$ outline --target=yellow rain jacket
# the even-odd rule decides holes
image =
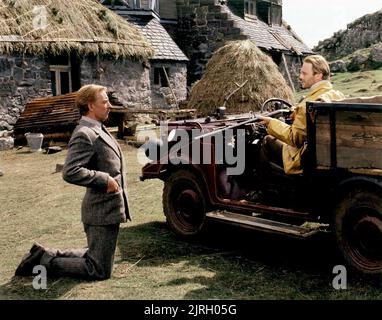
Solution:
[[[324,80],[313,85],[307,95],[295,108],[295,117],[291,126],[277,119],[272,119],[269,123],[267,132],[284,143],[282,155],[285,174],[297,174],[302,173],[301,164],[301,157],[305,149],[305,144],[307,136],[306,127],[307,127],[306,120],[306,102],[310,101],[321,100],[325,101],[338,100],[346,97],[341,92],[334,90],[332,85],[328,80]]]

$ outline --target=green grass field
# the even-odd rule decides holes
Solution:
[[[182,241],[176,238],[167,226],[162,210],[161,198],[163,183],[158,180],[139,182],[141,166],[137,160],[137,149],[123,144],[123,150],[127,158],[129,195],[133,221],[122,225],[115,259],[114,272],[111,279],[100,282],[91,282],[68,278],[50,279],[46,290],[35,290],[32,286],[32,277],[23,278],[13,277],[15,269],[23,255],[35,241],[49,247],[64,248],[86,246],[86,240],[80,220],[80,205],[85,189],[64,183],[60,173],[55,173],[56,164],[64,163],[66,151],[51,155],[27,152],[27,148],[2,152],[0,156],[0,167],[6,174],[0,178],[0,219],[0,299],[222,299],[382,299],[381,284],[379,280],[348,276],[348,290],[338,291],[332,288],[333,267],[341,262],[329,237],[320,236],[306,241],[293,240],[219,225],[212,226],[207,236],[197,241]]]

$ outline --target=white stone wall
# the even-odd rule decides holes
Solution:
[[[147,65],[138,61],[126,60],[117,60],[109,59],[101,60],[97,62],[97,58],[88,58],[83,60],[81,67],[81,81],[82,85],[90,83],[95,83],[106,86],[115,92],[114,96],[118,99],[120,103],[127,107],[143,109],[147,109],[151,108],[150,75],[150,69]]]
[[[43,57],[24,57],[21,55],[0,55],[0,130],[11,130],[13,126],[16,122],[24,108],[26,103],[38,97],[51,95],[51,90],[49,66]]]

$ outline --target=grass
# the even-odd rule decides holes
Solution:
[[[66,151],[50,155],[29,152],[24,149],[1,152],[0,167],[6,174],[0,178],[1,223],[0,228],[0,299],[208,299],[382,299],[381,282],[349,275],[347,290],[336,291],[332,288],[333,266],[341,263],[329,238],[322,236],[305,241],[293,240],[220,225],[212,226],[207,236],[197,241],[183,241],[175,237],[166,224],[161,205],[162,182],[158,180],[139,181],[141,166],[137,160],[137,149],[123,144],[123,150],[127,158],[129,195],[133,221],[121,225],[112,279],[100,282],[91,282],[68,278],[48,279],[48,290],[33,290],[31,277],[23,278],[13,277],[14,271],[24,253],[29,249],[34,241],[49,247],[67,248],[86,246],[86,240],[80,220],[80,206],[85,189],[64,183],[60,173],[55,173],[56,164],[64,162]]]
[[[367,96],[382,95],[382,69],[375,70],[371,70],[352,72],[336,73],[332,78],[332,82],[336,90],[340,90],[342,92],[348,97],[354,97]],[[296,101],[300,101],[298,100],[307,93],[307,90],[297,92],[296,97]]]

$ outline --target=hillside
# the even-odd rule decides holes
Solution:
[[[377,95],[382,95],[382,68],[377,70],[372,70],[353,72],[347,72],[337,73],[333,75],[332,80],[334,87],[342,92],[348,97],[372,96]],[[306,95],[307,90],[296,93],[295,97],[295,101],[299,101],[302,96]]]
[[[325,56],[330,61],[336,60],[353,53],[357,50],[371,47],[374,44],[382,42],[382,9],[374,13],[363,16],[351,23],[347,25],[347,29],[336,32],[332,37],[319,42],[317,46],[312,49],[314,51]]]
[[[313,48],[313,51],[324,56],[330,63],[331,72],[333,73],[332,80],[335,88],[341,91],[348,97],[352,97],[382,95],[382,9],[374,13],[362,16],[351,23],[347,25],[347,29],[336,32],[332,37],[319,42],[317,46]],[[301,91],[296,93],[295,98],[297,102],[307,91]]]

